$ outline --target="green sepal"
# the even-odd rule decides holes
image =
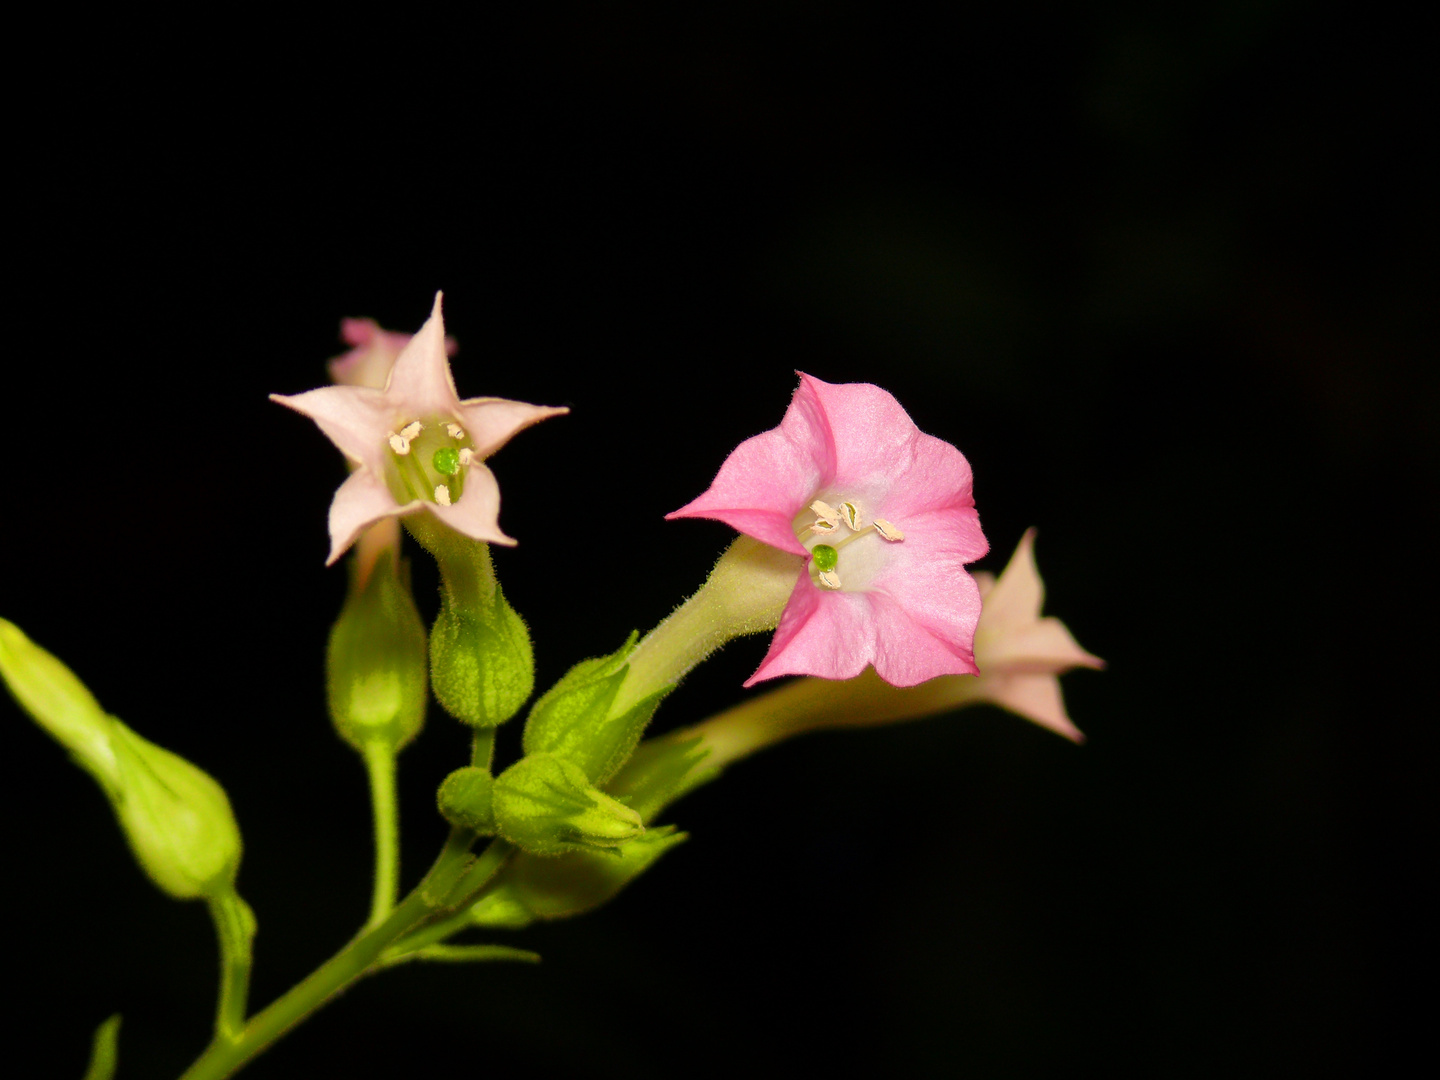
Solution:
[[[374,560],[373,568],[362,582],[359,559],[351,559],[351,582],[347,599],[329,637],[326,659],[328,705],[335,728],[344,740],[363,754],[368,744],[379,742],[395,752],[415,738],[424,724],[427,699],[427,659],[426,632],[411,591],[409,565],[387,552]]]
[[[625,763],[659,704],[672,687],[667,686],[637,702],[622,713],[612,715],[611,707],[629,670],[628,661],[639,635],[633,631],[621,648],[612,654],[579,662],[534,704],[526,721],[523,743],[526,754],[553,753],[580,766],[592,782],[600,785]]]
[[[122,1015],[116,1013],[99,1025],[93,1037],[91,1059],[83,1080],[112,1080],[116,1071],[118,1060],[118,1038]]]
[[[103,787],[136,860],[156,885],[177,899],[191,899],[232,890],[242,848],[238,826],[223,788],[209,775],[181,757],[142,738],[121,721],[105,713],[87,689],[61,661],[32,642],[18,627],[0,618],[0,674],[22,706]]]
[[[505,868],[503,882],[471,908],[471,919],[476,925],[492,928],[519,929],[534,921],[564,918],[587,912],[610,900],[672,848],[688,839],[688,834],[676,831],[673,826],[646,831],[613,852],[574,852],[549,859],[520,853]]]
[[[541,961],[541,955],[532,951],[498,944],[459,945],[437,944],[418,949],[404,958],[426,961],[451,963],[509,961],[514,962],[537,963]]]
[[[533,652],[526,623],[507,602],[495,576],[489,546],[451,530],[426,513],[405,518],[406,526],[421,544],[436,557],[441,576],[441,609],[429,636],[431,687],[437,701],[454,717],[476,728],[493,728],[514,716],[534,690]]]
[[[647,825],[667,806],[696,788],[718,777],[721,769],[704,764],[710,753],[699,736],[683,730],[647,740],[639,745],[621,769],[605,786],[606,792],[635,810]]]
[[[442,816],[452,825],[469,830],[481,836],[493,836],[496,832],[493,808],[493,790],[495,782],[488,769],[474,766],[466,766],[451,772],[442,783],[437,793],[437,805]]]
[[[498,835],[523,850],[540,856],[555,856],[571,851],[593,849],[612,850],[645,831],[638,814],[591,785],[580,766],[551,754],[527,755],[496,778],[493,791],[493,807]]]

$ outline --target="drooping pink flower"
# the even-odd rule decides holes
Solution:
[[[808,674],[836,680],[854,677],[871,664],[886,682],[907,687],[944,674],[974,674],[973,638],[981,607],[978,587],[964,567],[988,551],[972,498],[972,474],[966,458],[951,445],[921,432],[892,395],[871,384],[829,384],[800,372],[801,382],[779,427],[746,440],[730,454],[707,492],[669,516],[720,519],[743,533],[796,556],[797,579],[765,659],[746,685],[782,674]]]
[[[1057,675],[1074,667],[1104,668],[1104,661],[1082,649],[1060,619],[1040,616],[1045,593],[1033,553],[1035,529],[1028,529],[998,580],[986,572],[975,575],[985,604],[974,642],[981,675],[969,688],[971,698],[990,701],[1080,743],[1085,738],[1066,713]]]
[[[351,346],[347,352],[330,360],[327,365],[332,381],[338,384],[384,389],[395,361],[413,336],[386,330],[371,318],[347,318],[342,320],[340,334],[342,341]],[[448,336],[444,338],[447,356],[454,356],[458,347],[454,339]]]
[[[472,538],[503,544],[515,543],[498,526],[499,488],[485,461],[516,433],[545,418],[566,413],[569,409],[533,405],[497,398],[459,399],[447,359],[440,296],[437,292],[431,316],[397,356],[383,389],[356,385],[328,386],[292,396],[271,395],[271,399],[311,418],[357,467],[337,491],[329,513],[331,548],[327,563],[334,563],[367,527],[384,518],[429,511],[450,527]]]

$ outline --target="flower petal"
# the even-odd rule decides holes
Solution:
[[[1076,641],[1066,626],[1058,618],[1046,617],[1023,627],[1016,627],[1000,635],[991,635],[986,627],[981,648],[983,663],[982,675],[999,668],[1007,672],[1028,672],[1056,674],[1077,666],[1104,668],[1104,661],[1084,650]]]
[[[425,504],[442,522],[459,532],[474,539],[511,546],[517,542],[501,530],[498,524],[500,497],[498,484],[492,472],[482,463],[477,463],[469,468],[461,498],[452,505]]]
[[[726,459],[707,492],[665,517],[669,520],[687,516],[718,519],[765,543],[798,554],[808,553],[794,536],[792,521],[817,493],[831,482],[835,469],[836,448],[812,381],[804,376],[779,427],[744,440]]]
[[[374,473],[362,468],[352,473],[336,492],[329,511],[329,529],[332,543],[327,565],[333,564],[354,542],[367,527],[384,518],[413,512],[422,505],[417,501],[400,506],[383,482]]]
[[[1039,574],[1033,551],[1036,530],[1032,527],[1025,532],[1011,558],[985,599],[985,633],[1000,635],[1031,625],[1038,619],[1044,601],[1044,586]]]
[[[808,572],[802,568],[765,657],[758,669],[744,684],[747,688],[762,680],[788,674],[812,675],[829,679],[846,679],[858,675],[872,659],[871,634],[868,627],[870,604],[863,595],[820,591],[810,579]]]
[[[312,419],[322,431],[350,459],[370,470],[377,472],[383,471],[383,455],[386,435],[395,421],[394,412],[383,392],[367,387],[345,386],[328,386],[291,396],[272,394],[269,399],[290,408]]]
[[[455,412],[460,403],[447,357],[443,318],[441,312],[442,294],[437,291],[431,315],[396,359],[386,387],[387,398],[412,418]]]
[[[482,458],[489,457],[506,444],[515,434],[549,417],[567,414],[570,410],[565,407],[540,406],[499,398],[472,398],[459,403],[457,418],[473,443],[476,454]]]
[[[1017,714],[1078,743],[1085,742],[1085,737],[1069,718],[1065,708],[1058,679],[1053,675],[1029,673],[986,675],[979,683],[981,696]]]

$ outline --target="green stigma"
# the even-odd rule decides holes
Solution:
[[[444,476],[455,476],[460,470],[460,458],[457,450],[448,446],[435,450],[432,459],[432,464],[435,470]]]
[[[838,563],[838,552],[835,547],[824,544],[817,544],[811,552],[816,568],[819,572],[833,571]]]

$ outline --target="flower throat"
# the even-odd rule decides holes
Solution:
[[[468,467],[478,460],[468,435],[458,423],[438,418],[414,420],[387,434],[388,451],[387,486],[398,501],[420,500],[448,507],[461,498]]]

